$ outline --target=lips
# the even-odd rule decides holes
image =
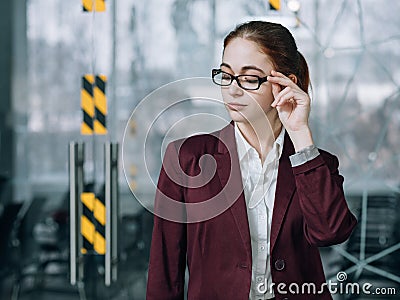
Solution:
[[[243,108],[247,106],[247,105],[234,102],[229,102],[231,103],[227,103],[227,106],[232,109],[237,110],[243,109]]]

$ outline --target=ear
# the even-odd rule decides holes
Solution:
[[[298,81],[296,76],[294,74],[290,74],[288,77],[296,84],[297,84],[297,80]]]

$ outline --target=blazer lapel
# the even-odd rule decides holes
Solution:
[[[234,124],[232,120],[229,124],[220,131],[218,139],[218,152],[214,154],[217,164],[217,172],[225,198],[224,200],[227,201],[227,205],[234,218],[238,230],[244,246],[249,257],[251,260],[251,244],[246,205],[243,188],[239,162],[234,133]]]
[[[285,216],[286,212],[295,190],[295,182],[290,161],[289,156],[295,152],[293,145],[287,133],[285,133],[285,139],[284,143],[283,150],[279,163],[278,174],[274,205],[271,228],[270,245],[271,253],[274,246]]]

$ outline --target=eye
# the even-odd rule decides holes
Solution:
[[[221,76],[222,80],[230,80],[231,78],[232,77],[228,74],[224,73],[223,72]]]
[[[242,77],[242,80],[247,83],[252,84],[257,84],[259,80],[258,81],[258,77],[252,76],[246,76]]]

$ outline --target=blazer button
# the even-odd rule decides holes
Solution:
[[[275,269],[279,271],[282,271],[285,267],[285,261],[282,259],[277,259],[275,262]]]
[[[247,268],[247,264],[243,262],[238,264],[240,268],[245,269]]]

